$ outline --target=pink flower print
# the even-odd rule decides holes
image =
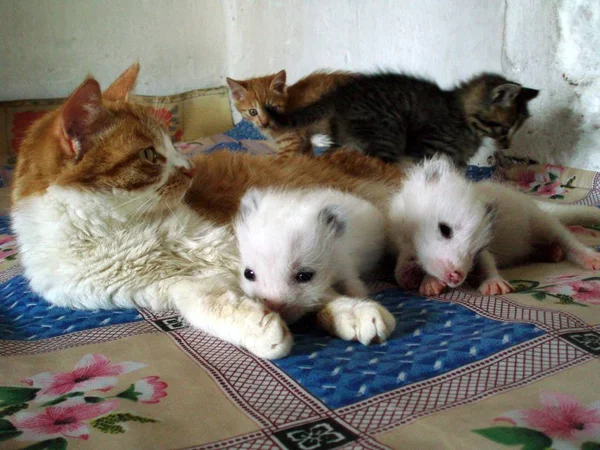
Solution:
[[[36,402],[41,402],[73,392],[84,392],[96,390],[107,391],[114,387],[117,382],[116,376],[136,370],[145,366],[145,364],[133,362],[126,362],[111,364],[109,359],[103,355],[92,354],[84,356],[78,363],[73,371],[61,373],[41,373],[24,380],[27,385],[40,389],[36,397]]]
[[[600,280],[583,280],[579,279],[562,285],[551,286],[545,289],[550,293],[567,295],[576,301],[583,302],[596,305],[600,305]]]
[[[17,247],[16,240],[14,236],[7,236],[0,238],[0,259],[12,259],[14,258],[9,258],[17,253]]]
[[[137,381],[134,385],[134,392],[137,393],[137,401],[141,403],[158,403],[161,398],[167,396],[166,388],[169,386],[166,382],[159,380],[159,376],[149,376]]]
[[[573,233],[595,237],[598,236],[598,233],[591,229],[589,229],[579,225],[571,225],[566,227]]]
[[[581,442],[590,440],[595,442],[600,436],[600,406],[598,402],[587,407],[581,406],[577,399],[568,395],[557,393],[541,393],[540,397],[541,409],[526,409],[509,412],[494,420],[508,422],[514,425],[536,429],[553,439],[553,448],[558,448],[556,440]]]
[[[88,439],[89,430],[84,421],[101,416],[115,409],[119,402],[115,400],[98,403],[88,403],[80,399],[70,399],[57,405],[48,407],[41,411],[35,412],[20,412],[7,419],[19,430],[23,432],[17,439],[31,441],[38,441],[60,437]]]
[[[581,275],[579,274],[564,274],[566,275],[551,276],[545,277],[546,280],[551,283],[556,283],[556,284],[568,282],[581,279]]]
[[[554,181],[556,182],[542,184],[536,192],[537,195],[546,196],[560,195],[566,192],[566,189],[561,186],[559,181]]]
[[[535,183],[540,174],[537,172],[530,170],[519,173],[518,185],[523,188],[529,189],[532,183]],[[543,179],[539,181],[545,182],[549,181],[549,179]],[[545,174],[541,174],[542,176]]]
[[[561,176],[565,168],[564,166],[558,165],[546,164],[545,168],[548,174],[552,174],[553,175],[557,178]]]

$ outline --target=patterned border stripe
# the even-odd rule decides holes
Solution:
[[[580,331],[574,331],[561,334],[560,337],[582,350],[587,352],[597,357],[600,356],[600,332],[589,330],[584,330]]]
[[[324,419],[319,421],[300,425],[275,432],[273,436],[281,445],[284,449],[295,450],[328,450],[340,447],[349,443],[357,440],[359,437],[338,422],[332,419]]]
[[[545,336],[512,348],[481,362],[466,366],[444,375],[391,392],[336,411],[344,420],[366,433],[373,433],[386,431],[432,413],[473,402],[507,390],[516,388],[548,376],[556,372],[593,359],[590,355],[556,337]]]
[[[266,427],[275,427],[313,418],[318,418],[331,414],[327,408],[311,396],[269,362],[255,357],[249,353],[232,345],[194,329],[186,329],[169,334],[182,349],[208,371],[227,395],[256,421]]]
[[[481,315],[492,319],[504,321],[530,323],[552,333],[560,330],[576,328],[586,328],[589,326],[576,316],[564,311],[559,311],[534,307],[520,304],[501,296],[490,296],[484,297],[477,295],[473,295],[469,292],[454,290],[442,296],[436,300],[458,303],[476,312]]]

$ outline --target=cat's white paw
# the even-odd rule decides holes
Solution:
[[[377,302],[371,300],[346,297],[341,297],[329,303],[318,314],[318,322],[330,333],[345,340],[356,340],[365,345],[385,341],[395,329],[396,321],[393,315]]]
[[[257,356],[266,359],[276,359],[286,356],[291,350],[293,343],[293,337],[286,324],[279,314],[269,310],[261,304],[251,299],[244,299],[239,311],[241,315],[242,324],[244,331],[241,345]]]

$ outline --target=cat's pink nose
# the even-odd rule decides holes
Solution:
[[[458,283],[462,281],[464,277],[464,276],[461,272],[457,271],[455,271],[447,273],[447,280],[450,282],[454,283]]]

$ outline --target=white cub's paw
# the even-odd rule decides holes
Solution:
[[[340,297],[326,305],[318,314],[318,320],[322,327],[331,334],[346,340],[356,340],[366,345],[385,341],[395,329],[396,321],[394,317],[388,310],[378,303],[371,300],[346,297]]]
[[[426,275],[422,281],[419,288],[419,294],[426,296],[434,296],[442,294],[447,288],[447,284],[440,280],[430,275]]]
[[[239,309],[240,317],[242,321],[241,326],[243,328],[242,345],[244,347],[257,356],[266,359],[276,359],[286,356],[291,350],[293,343],[293,337],[286,324],[279,314],[269,310],[261,304],[251,299],[243,299]]]
[[[479,291],[484,295],[498,295],[507,294],[514,291],[514,289],[509,282],[499,277],[491,278],[487,280],[483,281],[479,287]]]

